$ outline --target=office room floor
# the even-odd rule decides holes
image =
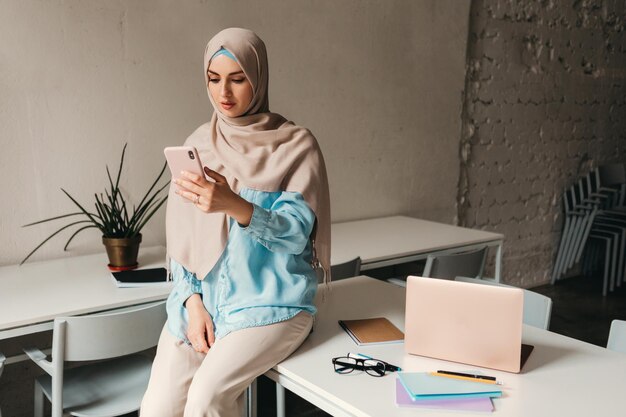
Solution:
[[[531,289],[553,299],[553,307],[550,330],[558,333],[601,346],[606,346],[610,324],[613,319],[621,319],[626,320],[626,284],[604,297],[602,296],[601,277],[574,277],[558,281],[554,286],[549,284]],[[259,380],[258,387],[258,394],[259,400],[258,417],[275,417],[275,394],[273,382],[264,377]],[[287,417],[321,417],[329,415],[287,391]]]

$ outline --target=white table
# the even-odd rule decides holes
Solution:
[[[166,287],[118,288],[113,285],[108,268],[104,249],[101,253],[25,264],[0,267],[0,340],[51,329],[54,317],[86,314],[166,299],[170,289]],[[430,253],[437,253],[485,244],[498,247],[497,274],[498,278],[503,235],[463,228],[401,216],[332,224],[332,264],[340,263],[361,255],[363,270],[425,258]],[[165,258],[165,247],[141,247],[139,255],[140,268],[163,267]]]
[[[343,263],[360,256],[362,260],[361,270],[365,271],[371,269],[424,259],[430,254],[442,254],[462,250],[470,250],[486,245],[496,248],[495,277],[496,281],[500,282],[501,272],[502,246],[504,236],[501,234],[460,227],[403,216],[388,217],[338,223],[333,223],[331,231],[332,241],[331,264]]]
[[[27,263],[21,266],[8,266],[0,268],[0,340],[16,337],[52,329],[54,317],[69,316],[87,314],[136,305],[166,299],[171,289],[171,285],[136,288],[117,288],[112,279],[107,266],[107,257],[103,249],[102,253],[47,261]],[[141,268],[164,267],[165,255],[165,247],[141,247],[138,261]]]
[[[402,367],[406,371],[432,371],[438,369],[465,370],[481,368],[405,354],[403,344],[357,347],[337,323],[337,319],[353,319],[380,316],[387,317],[400,328],[404,329],[405,289],[400,287],[364,276],[331,283],[332,290],[320,307],[314,332],[294,354],[265,374],[296,394],[335,416],[431,416],[464,415],[458,412],[400,408],[395,405],[395,374],[379,378],[372,377],[359,371],[348,375],[338,375],[332,369],[331,358],[353,352],[360,352]],[[502,398],[494,399],[495,416],[560,416],[577,417],[625,415],[626,408],[626,355],[533,327],[524,326],[523,342],[536,346],[521,374],[516,374],[484,369],[485,374],[493,375],[504,382]]]

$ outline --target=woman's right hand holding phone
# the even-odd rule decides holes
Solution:
[[[194,350],[198,352],[207,353],[215,340],[213,322],[211,317],[205,307],[199,294],[194,294],[189,297],[185,303],[189,318],[189,322],[187,330],[187,338],[191,343]]]

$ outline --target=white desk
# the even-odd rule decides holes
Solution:
[[[501,275],[502,243],[505,236],[500,234],[465,228],[403,216],[388,217],[332,224],[331,234],[332,238],[331,255],[331,264],[338,264],[348,261],[358,256],[362,259],[361,271],[392,265],[424,259],[430,254],[438,254],[461,250],[469,250],[485,245],[497,248],[495,270],[495,278],[499,283]]]
[[[395,405],[395,373],[378,379],[358,371],[348,375],[338,375],[333,370],[330,358],[352,352],[361,352],[402,367],[405,371],[430,371],[438,369],[464,370],[481,368],[404,354],[404,345],[398,344],[357,347],[337,323],[337,319],[352,319],[379,316],[385,316],[400,328],[404,329],[405,289],[400,287],[367,277],[358,277],[331,283],[332,289],[325,303],[321,304],[314,332],[293,355],[265,374],[270,378],[334,416],[432,416],[463,415],[462,413],[432,410],[400,408]],[[494,375],[505,383],[503,397],[494,399],[495,416],[566,416],[570,417],[609,416],[622,416],[626,411],[626,355],[540,329],[524,326],[523,341],[536,346],[521,375],[485,369],[485,374]]]
[[[98,254],[59,259],[55,260],[0,267],[0,340],[51,329],[54,317],[92,313],[165,299],[169,292],[169,288],[160,287],[130,288],[119,289],[112,284],[104,250]],[[362,270],[425,258],[430,253],[440,252],[486,244],[498,247],[497,276],[498,279],[503,235],[476,230],[463,228],[401,216],[332,224],[332,263],[337,264],[361,255],[362,261]],[[166,250],[162,247],[142,248],[139,255],[140,268],[163,267]]]
[[[0,340],[52,329],[54,317],[87,314],[166,299],[172,286],[165,286],[134,288],[117,288],[112,279],[107,266],[107,257],[103,249],[102,253],[40,262],[28,263],[21,266],[8,266],[0,268]],[[145,248],[141,247],[138,261],[141,268],[163,267],[165,258],[165,249],[161,247]]]

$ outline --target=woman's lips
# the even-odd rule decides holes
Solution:
[[[222,102],[220,103],[223,108],[227,110],[231,109],[235,104],[236,103]]]

